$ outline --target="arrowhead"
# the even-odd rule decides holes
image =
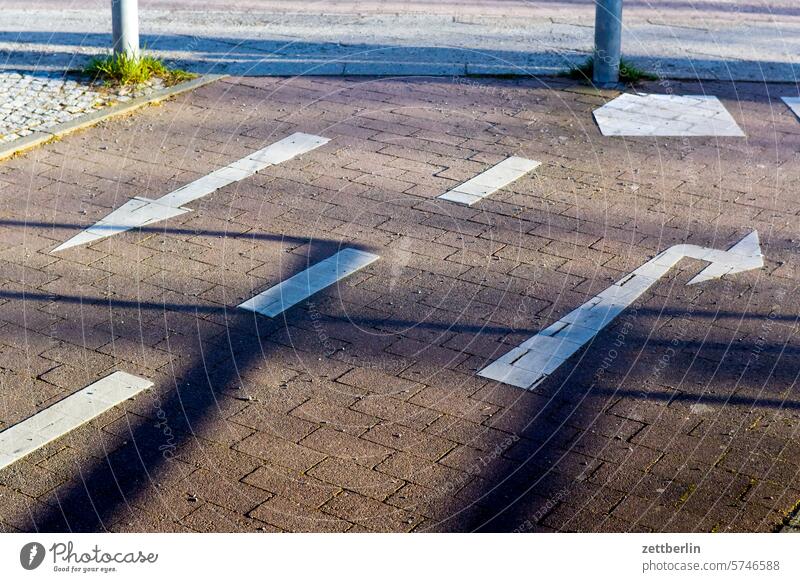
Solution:
[[[58,252],[77,246],[88,244],[104,238],[104,236],[90,231],[88,229],[81,232],[58,246],[51,251],[51,254]]]
[[[725,275],[733,274],[763,267],[763,257],[757,231],[753,231],[736,244],[726,251],[726,261],[714,261],[686,284],[690,285],[720,278]]]
[[[190,209],[168,206],[145,198],[137,197],[128,201],[101,220],[52,250],[52,254],[76,246],[91,243],[101,239],[133,229],[145,226],[151,223],[181,215],[190,211]]]

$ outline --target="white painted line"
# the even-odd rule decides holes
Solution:
[[[708,136],[715,137],[728,136],[743,137],[744,133],[724,106],[717,97],[706,95],[623,94],[592,112],[603,136]]]
[[[246,178],[269,166],[278,164],[323,145],[328,142],[328,138],[301,133],[295,133],[285,138],[190,183],[156,200],[139,197],[130,200],[87,229],[55,248],[52,252],[56,252],[76,246],[93,242],[119,233],[190,212],[184,205],[208,195],[223,187]]]
[[[800,97],[783,97],[781,98],[797,117],[800,118]]]
[[[50,442],[62,436],[153,385],[151,381],[121,371],[117,371],[71,395],[23,421],[0,432],[0,469],[6,467]]]
[[[351,248],[347,248],[261,293],[239,305],[240,308],[258,313],[270,317],[275,317],[292,306],[306,299],[315,293],[333,284],[379,259],[377,255]]]
[[[459,192],[454,189],[443,194],[438,197],[440,199],[449,201],[470,206],[482,198],[479,196]]]
[[[438,197],[437,198],[470,206],[485,197],[515,181],[539,166],[540,162],[519,157],[513,156],[500,162],[491,168]]]
[[[480,376],[530,390],[537,386],[576,352],[589,342],[631,304],[649,289],[659,278],[667,273],[681,258],[686,257],[707,261],[709,265],[690,281],[686,285],[712,280],[722,276],[762,267],[763,260],[757,232],[753,231],[732,247],[726,251],[684,244],[674,246],[661,253],[619,281],[478,372]]]
[[[328,142],[328,138],[302,133],[295,133],[288,137],[250,155],[245,159],[249,159],[266,163],[272,165],[277,165],[301,154],[321,146]]]

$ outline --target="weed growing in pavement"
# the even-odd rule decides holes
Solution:
[[[622,83],[636,84],[642,81],[654,81],[658,80],[658,76],[637,67],[624,59],[620,59],[619,74],[619,81]],[[583,64],[573,67],[567,71],[560,74],[560,76],[565,76],[574,79],[584,81],[591,83],[593,74],[594,61],[593,57],[589,57]]]
[[[145,83],[155,77],[162,79],[167,86],[197,77],[197,75],[180,69],[170,69],[160,59],[150,56],[144,55],[138,58],[128,56],[123,53],[93,58],[88,65],[82,71],[96,80],[102,80],[106,85],[117,86],[139,85]]]

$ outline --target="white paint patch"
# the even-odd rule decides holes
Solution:
[[[437,198],[471,206],[476,202],[488,196],[520,178],[540,165],[540,162],[519,157],[513,156],[506,159],[489,169],[440,196]]]
[[[55,248],[52,252],[56,252],[76,246],[90,243],[129,230],[141,227],[192,211],[183,205],[208,195],[223,187],[246,178],[269,166],[278,164],[323,145],[328,142],[328,138],[301,133],[295,133],[180,188],[156,200],[137,197],[129,201],[92,226]]]
[[[797,117],[800,118],[800,97],[783,97],[781,98]]]
[[[709,414],[715,412],[716,408],[710,405],[702,403],[698,403],[690,405],[690,413],[695,414]]]
[[[687,95],[623,94],[593,112],[596,121],[603,135],[610,136],[710,136],[714,137],[729,136],[743,137],[744,133],[730,114],[717,97],[705,95]]]
[[[274,317],[317,292],[352,274],[379,259],[377,255],[351,248],[347,248],[261,293],[239,305],[240,308],[258,313],[265,316]]]
[[[121,371],[117,371],[71,395],[23,421],[0,432],[0,469],[6,467],[50,442],[62,436],[153,385],[151,381]]]
[[[685,244],[676,245],[664,251],[567,315],[478,372],[480,376],[530,390],[542,382],[576,352],[591,341],[603,329],[685,256],[711,263],[687,284],[694,284],[718,278],[725,275],[763,267],[763,260],[757,232],[753,231],[728,250],[724,251]]]

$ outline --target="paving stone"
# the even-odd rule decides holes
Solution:
[[[233,533],[246,532],[281,532],[281,529],[264,523],[261,521],[244,517],[239,513],[230,511],[210,503],[206,503],[181,520],[181,524],[197,532],[229,532]]]
[[[325,458],[323,454],[304,446],[279,438],[267,433],[256,433],[234,446],[234,449],[276,464],[292,469],[303,471],[308,469]]]
[[[375,395],[369,395],[359,400],[350,407],[353,409],[381,419],[419,430],[423,429],[431,424],[441,415],[437,412],[390,396],[379,394]]]
[[[270,495],[262,490],[241,482],[231,480],[213,471],[200,469],[191,473],[181,484],[188,495],[199,498],[237,513],[246,513],[267,499]]]
[[[385,394],[401,400],[407,400],[423,387],[419,384],[409,380],[385,374],[379,370],[364,368],[356,368],[337,378],[337,382],[363,390],[365,394]]]
[[[340,532],[347,531],[352,527],[352,523],[335,517],[317,510],[311,510],[304,506],[293,503],[288,500],[275,496],[251,512],[250,516],[255,519],[272,525],[285,531],[300,532]]]
[[[411,453],[432,460],[437,460],[455,447],[454,442],[428,434],[422,433],[410,428],[406,428],[392,423],[378,424],[365,433],[362,438],[379,443],[391,448]]]
[[[426,459],[402,452],[395,453],[377,466],[375,470],[433,489],[439,489],[454,492],[459,490],[471,480],[471,476],[465,473]]]
[[[360,465],[371,468],[386,458],[393,450],[364,438],[358,438],[343,432],[321,428],[302,441],[303,446],[346,460],[352,461]]]
[[[249,406],[242,411],[230,417],[231,422],[238,423],[283,439],[297,442],[318,428],[317,423],[320,421],[308,422],[292,416],[276,413],[255,404]]]
[[[389,498],[387,503],[408,511],[423,515],[429,518],[447,519],[452,516],[454,508],[461,502],[453,498],[452,493],[445,489],[430,489],[414,484],[408,484]]]
[[[362,434],[371,427],[378,423],[378,418],[347,408],[311,399],[302,404],[290,412],[294,416],[303,418],[315,423],[322,424],[329,428],[342,431],[357,436]]]
[[[243,478],[244,482],[310,507],[318,507],[336,494],[340,490],[337,486],[309,476],[281,468],[265,467],[260,467]]]
[[[349,520],[372,531],[385,532],[392,532],[409,531],[421,522],[421,517],[417,515],[352,492],[345,491],[326,504],[323,508],[325,512],[338,516],[347,515]]]
[[[310,470],[309,474],[329,483],[334,484],[351,491],[380,500],[384,499],[403,485],[402,481],[392,478],[385,474],[373,470],[369,470],[357,464],[339,459],[329,458]]]

